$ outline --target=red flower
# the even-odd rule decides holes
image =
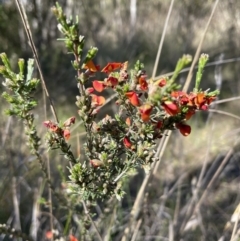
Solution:
[[[108,63],[107,66],[104,67],[101,72],[103,72],[107,73],[107,74],[112,72],[117,69],[121,68],[123,65],[122,63]]]
[[[92,83],[95,90],[99,92],[102,92],[104,90],[105,86],[104,82],[102,81],[94,80]]]
[[[47,231],[45,235],[47,239],[52,239],[53,237],[54,236],[52,231]]]
[[[124,94],[128,97],[128,98],[131,104],[135,106],[139,106],[140,105],[140,101],[137,94],[133,91],[130,91]]]
[[[77,119],[73,116],[74,117],[71,117],[65,121],[63,125],[65,126],[63,127],[70,127],[72,123],[73,125],[75,123],[75,119]]]
[[[189,120],[195,113],[195,109],[191,108],[189,108],[187,113],[186,114],[185,118],[187,119],[185,120]]]
[[[156,128],[159,129],[161,129],[163,124],[163,122],[162,121],[158,121],[156,124]]]
[[[69,235],[69,241],[78,241],[78,239],[74,236],[73,235]]]
[[[157,86],[161,87],[164,87],[166,84],[167,83],[166,79],[162,78],[158,80],[153,84],[159,85]]]
[[[90,87],[85,90],[86,95],[89,95],[94,92],[94,88],[92,87]]]
[[[171,94],[172,97],[177,99],[181,105],[187,105],[189,103],[190,99],[188,95],[184,92],[180,91],[173,91]]]
[[[96,168],[102,166],[104,164],[103,161],[101,161],[97,159],[92,159],[91,161],[90,159],[90,164],[94,167]]]
[[[56,124],[51,121],[44,121],[43,123],[45,127],[46,127],[51,131],[55,133],[61,133],[62,129]]]
[[[188,136],[191,132],[191,127],[188,125],[181,123],[176,123],[176,128],[179,129],[180,133],[184,136]]]
[[[94,107],[103,105],[105,102],[105,98],[102,96],[98,96],[94,94],[91,95],[92,99],[92,104]]]
[[[124,137],[123,142],[124,146],[129,149],[130,147],[131,149],[132,144],[128,137]]]
[[[179,108],[177,104],[171,101],[166,101],[162,103],[162,105],[167,113],[172,116],[176,115],[180,112]]]
[[[90,70],[92,72],[96,72],[100,70],[100,66],[99,65],[95,65],[92,60],[90,60],[82,66],[84,67],[82,68]]]
[[[153,108],[150,104],[145,104],[143,105],[139,108],[139,110],[141,115],[141,119],[145,122],[149,121],[150,119],[150,115]]]
[[[69,140],[70,136],[70,130],[69,129],[65,129],[63,132],[63,137],[64,135],[65,140]]]
[[[213,101],[216,99],[216,96],[208,96],[207,98],[206,96],[206,101],[209,106],[212,102]]]
[[[140,85],[140,89],[144,91],[148,90],[148,84],[146,80],[146,76],[145,75],[141,75],[138,80],[138,81]]]
[[[111,76],[109,77],[108,77],[106,81],[108,86],[112,87],[112,88],[118,85],[118,79],[112,76]]]

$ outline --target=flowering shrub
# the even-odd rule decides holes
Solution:
[[[179,90],[180,86],[175,81],[180,71],[191,62],[191,56],[185,55],[178,61],[174,74],[171,78],[163,77],[156,80],[149,79],[142,63],[137,61],[133,69],[129,70],[127,62],[115,63],[109,63],[101,69],[94,61],[98,48],[92,47],[84,55],[85,37],[80,35],[78,27],[78,20],[67,19],[60,6],[56,4],[52,9],[58,21],[58,28],[64,36],[63,40],[69,53],[73,53],[74,59],[72,64],[77,73],[76,79],[79,90],[76,103],[79,116],[86,130],[86,141],[84,145],[85,155],[85,160],[80,160],[74,156],[68,143],[71,125],[75,123],[76,117],[71,117],[63,123],[50,120],[45,120],[44,125],[48,130],[46,138],[48,147],[53,150],[59,149],[70,162],[69,169],[69,179],[68,188],[73,193],[81,196],[83,200],[105,199],[114,195],[120,199],[123,194],[122,183],[123,177],[128,175],[129,170],[138,167],[149,167],[152,162],[157,161],[155,150],[156,143],[164,134],[166,130],[179,130],[183,136],[188,136],[191,132],[191,128],[186,122],[198,111],[205,111],[217,95],[217,91],[210,92],[201,90],[199,86],[204,68],[209,57],[204,54],[200,56],[194,91],[187,93]],[[33,116],[30,112],[37,102],[30,98],[39,81],[31,78],[32,68],[32,60],[29,64],[28,77],[24,78],[23,61],[19,62],[20,73],[15,75],[5,54],[0,54],[4,65],[0,67],[0,72],[6,78],[5,85],[14,95],[4,93],[3,97],[13,106],[7,114],[17,115],[27,123],[26,133],[29,137],[29,143],[34,153],[38,155],[37,150],[39,142],[33,122]],[[115,93],[116,99],[115,104],[119,106],[117,113],[113,116],[108,115],[97,123],[97,116],[100,109],[105,103],[105,98],[101,95],[107,89]],[[97,71],[106,74],[104,79],[95,79]],[[90,84],[90,80],[93,86],[85,88],[86,83]]]
[[[208,59],[208,55],[201,55],[199,62],[199,67],[194,90],[188,94],[179,90],[180,86],[175,83],[178,74],[191,60],[191,56],[185,55],[179,60],[172,78],[163,77],[157,80],[148,79],[142,63],[138,60],[132,70],[128,70],[128,62],[118,63],[109,63],[100,70],[100,66],[95,64],[93,60],[97,53],[97,47],[91,47],[85,57],[83,51],[85,40],[80,34],[76,23],[69,19],[64,15],[60,6],[58,5],[52,9],[59,23],[58,27],[64,36],[64,41],[68,51],[74,55],[73,66],[77,72],[77,81],[80,94],[77,98],[78,113],[80,118],[83,122],[86,130],[86,142],[84,146],[86,159],[82,162],[65,155],[74,164],[69,168],[70,178],[69,188],[86,200],[95,200],[99,198],[105,199],[115,195],[119,198],[124,194],[121,185],[121,178],[126,175],[132,168],[149,166],[156,159],[155,150],[156,141],[161,138],[166,130],[178,129],[182,135],[187,136],[191,133],[191,127],[186,123],[198,110],[206,110],[216,96],[217,92],[202,91],[199,87],[204,67]],[[101,107],[105,102],[105,98],[99,94],[110,88],[115,93],[118,110],[114,117],[108,115],[100,121],[96,122],[97,115]],[[63,130],[60,126],[52,127],[50,121],[44,123],[49,130],[48,142],[51,149],[60,148],[66,155],[66,145],[61,145],[59,139],[68,139],[70,135],[69,129]],[[105,73],[105,78],[100,80],[94,80],[95,73],[100,72]],[[86,89],[84,85],[92,79],[92,87]]]

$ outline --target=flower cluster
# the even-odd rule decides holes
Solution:
[[[48,128],[50,132],[55,133],[57,136],[57,138],[64,138],[66,141],[69,140],[70,136],[70,129],[69,129],[71,125],[75,123],[75,116],[71,117],[64,122],[62,126],[58,124],[51,121],[46,121],[43,123],[45,127],[47,127]]]

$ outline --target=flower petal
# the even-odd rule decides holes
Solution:
[[[124,137],[123,142],[124,146],[127,148],[131,148],[132,144],[128,137]]]
[[[104,90],[105,86],[104,82],[102,81],[94,80],[92,83],[95,90],[99,92],[102,92]]]
[[[72,126],[70,125],[75,123],[75,119],[77,119],[73,116],[71,117],[65,121],[63,125],[65,126],[63,127],[67,127]]]
[[[65,129],[63,132],[63,137],[64,135],[65,140],[69,140],[70,136],[70,130],[69,129]]]
[[[121,68],[123,65],[122,63],[118,63],[112,62],[114,63],[109,63],[103,68],[101,72],[109,73],[112,72],[117,69]]]
[[[144,91],[148,90],[148,84],[146,80],[146,76],[140,76],[138,80],[138,81],[140,85],[140,89]]]
[[[179,112],[180,111],[178,105],[175,103],[171,101],[164,101],[162,105],[167,113],[172,116],[177,115]]]
[[[145,104],[143,105],[139,108],[139,110],[141,115],[141,119],[145,122],[149,121],[150,119],[150,115],[153,108],[150,104]]]
[[[92,159],[91,161],[90,159],[90,164],[94,167],[96,168],[102,166],[104,164],[103,161],[96,159]]]
[[[131,124],[131,119],[128,117],[127,117],[125,123],[126,121],[126,123],[129,127]]]
[[[139,106],[140,105],[140,101],[137,94],[133,91],[130,91],[126,93],[125,92],[126,98],[127,96],[131,104],[135,106]]]
[[[118,85],[118,79],[112,76],[110,76],[109,78],[108,76],[106,83],[107,81],[107,83],[110,87],[114,87]]]
[[[83,69],[87,69],[91,71],[92,72],[96,72],[100,70],[100,67],[99,66],[94,64],[92,60],[89,60],[88,62],[84,64]]]
[[[162,79],[157,80],[154,84],[159,86],[160,87],[164,87],[165,86],[167,82],[165,78],[160,78]]]
[[[188,136],[191,132],[191,127],[188,125],[181,123],[177,123],[176,126],[176,128],[178,128],[180,132],[183,136]]]
[[[94,94],[91,95],[92,99],[92,105],[96,107],[96,106],[100,106],[104,104],[105,102],[105,98],[102,96],[98,96]]]

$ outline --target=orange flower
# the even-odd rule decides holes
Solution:
[[[139,110],[141,115],[141,119],[145,122],[149,121],[150,119],[150,115],[153,108],[150,104],[145,104],[143,105],[139,108]]]
[[[179,108],[177,104],[171,101],[166,101],[162,103],[162,105],[167,113],[172,116],[176,115],[180,112]]]
[[[99,65],[95,65],[92,60],[89,60],[88,62],[83,65],[83,69],[87,69],[91,71],[92,72],[96,72],[100,70],[100,66]]]
[[[126,93],[125,92],[126,98],[127,96],[131,104],[135,106],[139,106],[140,105],[140,101],[137,94],[133,91],[130,91]]]
[[[197,93],[197,95],[194,100],[195,104],[195,105],[199,107],[200,110],[201,108],[206,102],[205,94],[202,92],[199,93]]]
[[[131,124],[131,119],[128,117],[127,117],[125,123],[126,121],[126,123],[129,127]]]
[[[181,123],[177,123],[176,126],[177,130],[178,128],[180,132],[183,136],[188,136],[191,132],[191,127],[188,125]]]
[[[124,137],[123,142],[124,146],[129,149],[131,148],[132,144],[128,137]]]
[[[78,239],[74,236],[73,235],[69,235],[69,241],[78,241]]]
[[[98,96],[94,94],[91,95],[92,99],[92,105],[96,107],[97,106],[102,106],[105,102],[105,98],[102,96]]]
[[[102,81],[94,80],[92,83],[95,90],[99,92],[102,92],[104,90],[105,86],[104,82]]]
[[[103,68],[101,72],[103,72],[107,73],[107,74],[112,72],[117,69],[121,68],[123,65],[122,63],[116,63],[112,62],[114,63],[109,63]]]

